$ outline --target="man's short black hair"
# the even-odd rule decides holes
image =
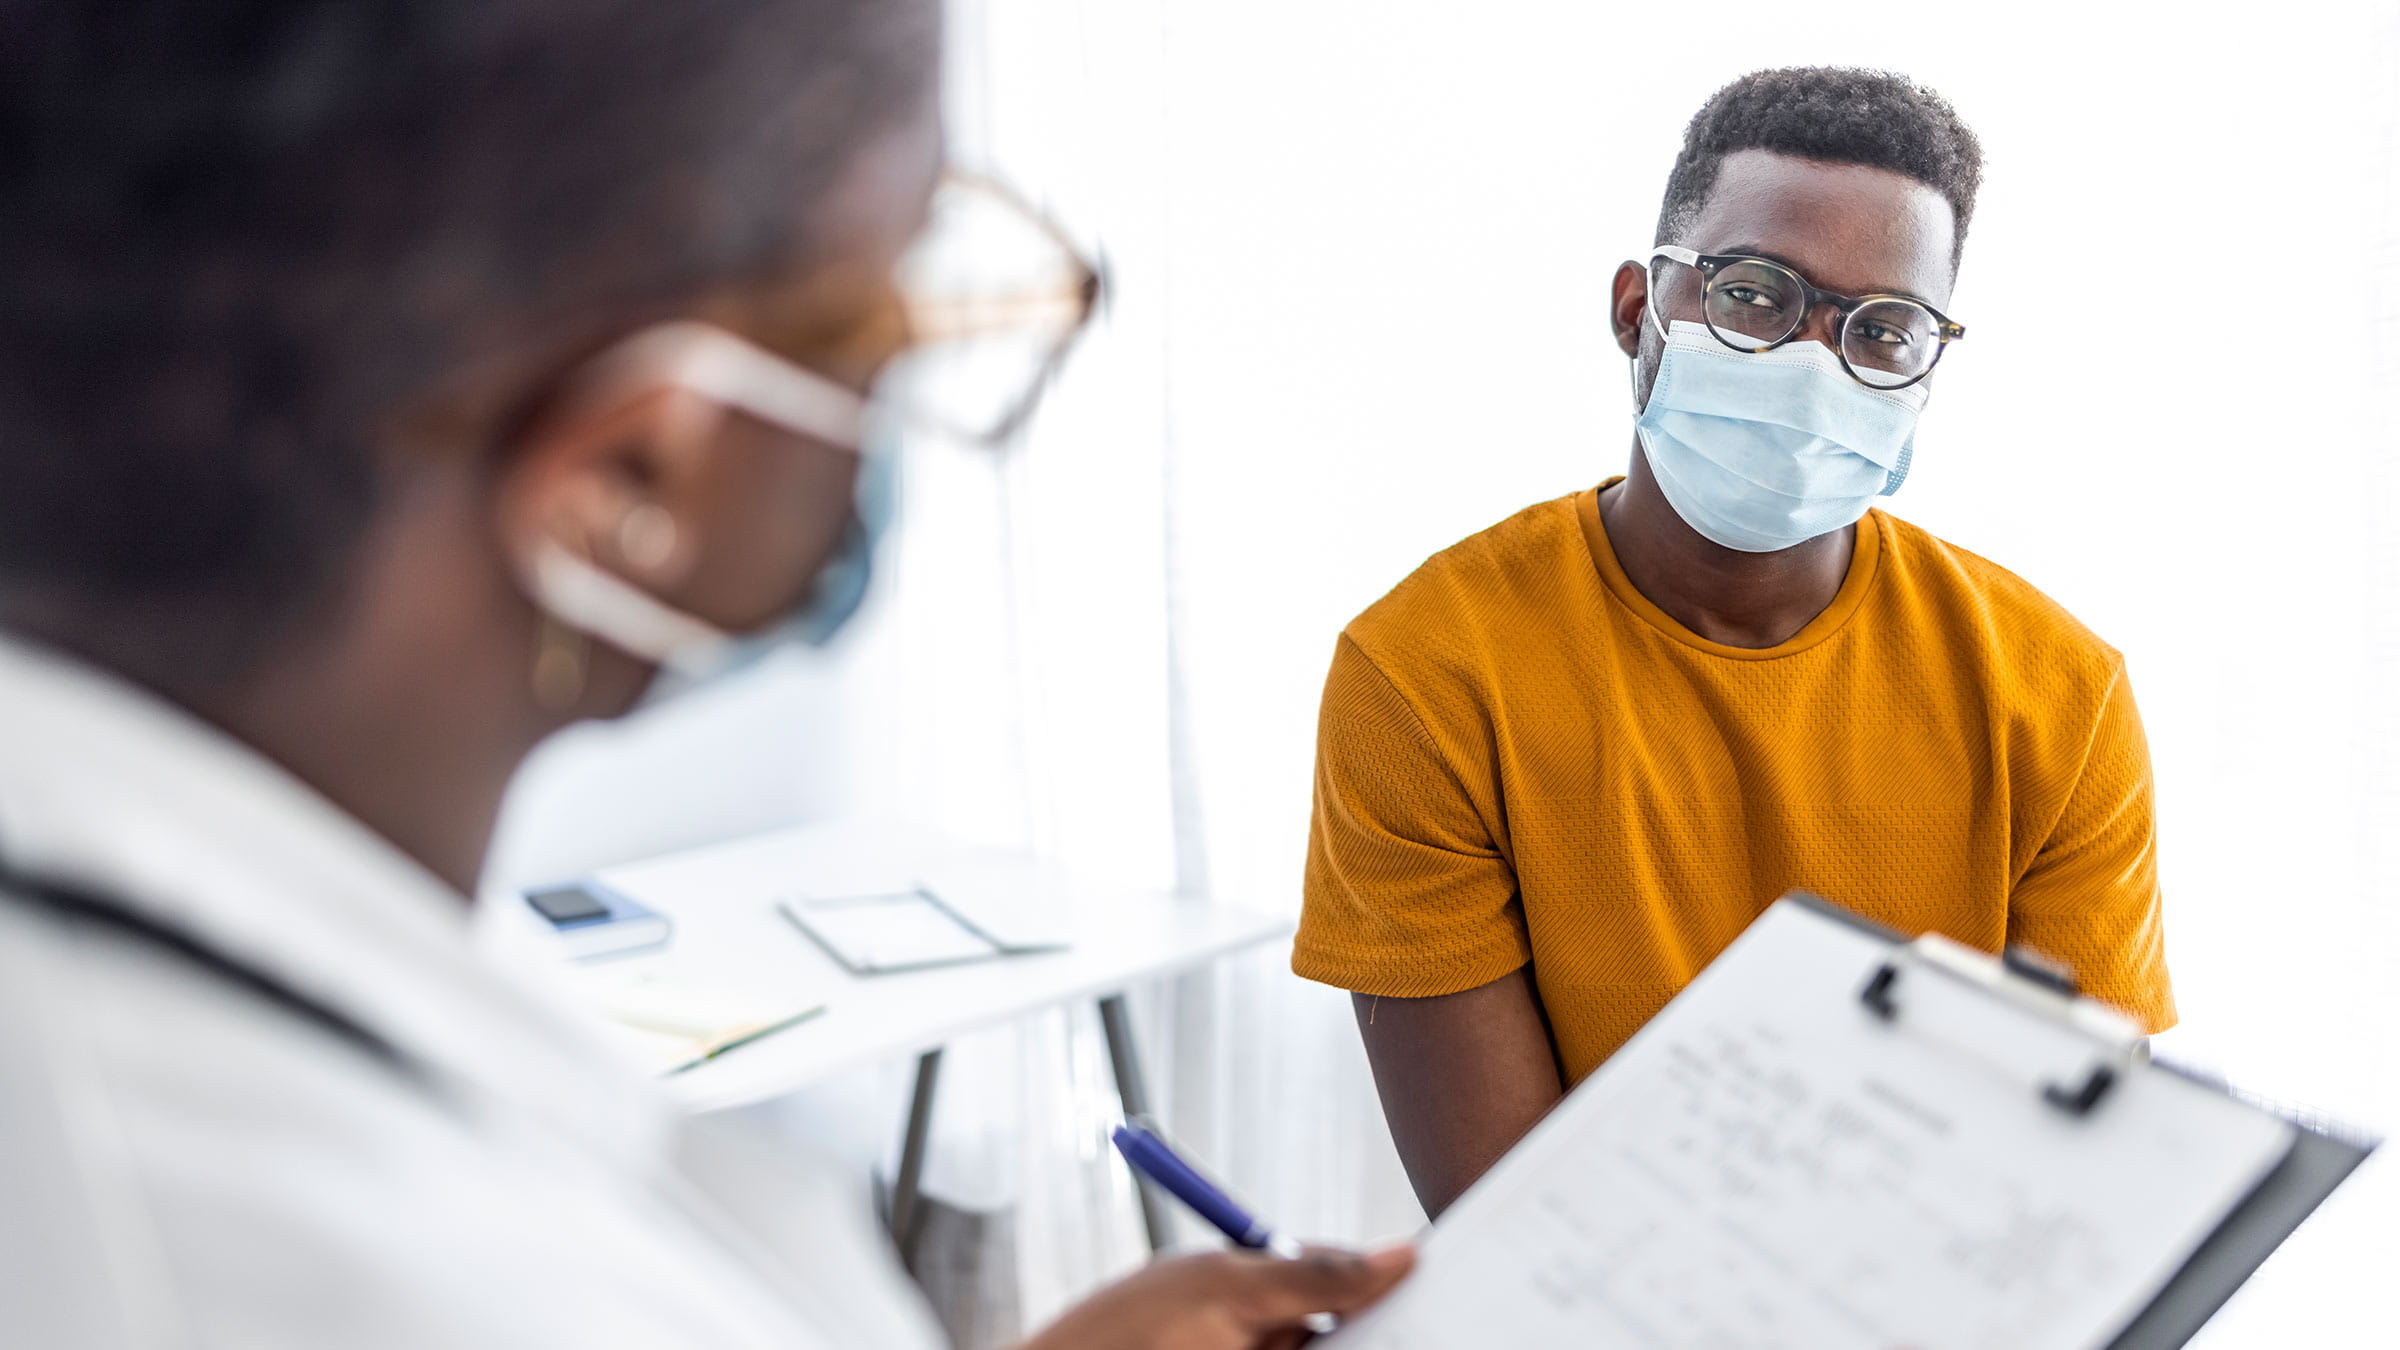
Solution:
[[[1983,171],[1979,141],[1948,102],[1933,91],[1894,73],[1841,67],[1796,67],[1752,72],[1717,91],[1692,118],[1667,183],[1655,243],[1677,243],[1699,214],[1728,155],[1751,149],[1828,162],[1869,166],[1905,175],[1940,191],[1955,212],[1954,266],[1963,245]]]
[[[924,105],[937,62],[938,8],[928,0],[0,0],[0,621],[54,635],[59,625],[152,625],[156,647],[227,675],[349,576],[352,550],[378,510],[383,448],[370,442],[405,402],[484,357],[668,313],[702,296],[809,261],[809,210],[872,137]]]

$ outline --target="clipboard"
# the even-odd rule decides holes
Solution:
[[[2225,1082],[2168,1061],[2148,1060],[2141,1054],[2139,1037],[2120,1037],[2076,1077],[2044,1083],[2041,1095],[2056,1109],[2076,1117],[2100,1109],[2123,1076],[2142,1071],[2169,1074],[2276,1115],[2294,1129],[2288,1153],[2198,1246],[2154,1298],[2107,1346],[2109,1350],[2167,1350],[2186,1344],[2283,1242],[2375,1149],[2380,1141],[2307,1113],[2272,1108],[2236,1095]],[[1792,893],[1785,900],[1893,943],[1894,952],[1861,987],[1860,1000],[1886,1021],[1902,1016],[1899,993],[1906,972],[1935,972],[1974,983],[2036,1014],[2071,1022],[2105,1033],[2106,1023],[2094,1019],[2098,1006],[2079,998],[2070,972],[2024,950],[2011,948],[1997,961],[1935,936],[1906,942],[1900,934],[1811,894]]]
[[[2350,1134],[2297,1114],[2279,1113],[2296,1128],[2295,1143],[2286,1158],[2210,1235],[2144,1311],[2109,1346],[2109,1350],[2164,1350],[2185,1345],[2282,1242],[2373,1152],[2379,1141]],[[2153,1062],[2157,1071],[2182,1074],[2223,1091],[2223,1087],[2172,1065]]]
[[[1413,1350],[1482,1340],[1535,1347],[1713,1344],[2089,1347],[2136,1350],[2182,1345],[2377,1144],[2317,1119],[2272,1110],[2198,1074],[2147,1059],[2137,1026],[2105,1006],[2076,996],[2067,974],[2025,953],[1998,959],[1934,936],[1911,941],[1813,896],[1782,899],[1445,1213],[1422,1243],[1418,1274],[1327,1342],[1328,1350]]]

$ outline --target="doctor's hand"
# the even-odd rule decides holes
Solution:
[[[1300,1260],[1286,1261],[1247,1251],[1229,1251],[1162,1260],[1109,1287],[1074,1308],[1020,1350],[1286,1350],[1310,1339],[1303,1320],[1311,1313],[1355,1314],[1385,1296],[1414,1267],[1415,1251],[1404,1244],[1366,1255],[1325,1248],[1310,1248]]]

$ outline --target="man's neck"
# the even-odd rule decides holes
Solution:
[[[1848,527],[1774,553],[1747,553],[1726,548],[1702,536],[1680,517],[1658,487],[1637,444],[1627,478],[1600,494],[1599,509],[1612,551],[1634,589],[1695,635],[1728,646],[1765,650],[1792,639],[1833,602],[1848,572],[1858,526]]]

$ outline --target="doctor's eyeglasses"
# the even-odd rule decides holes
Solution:
[[[1929,375],[1949,344],[1964,337],[1965,329],[1925,303],[1908,296],[1882,294],[1847,296],[1813,286],[1788,266],[1766,259],[1742,255],[1705,255],[1675,245],[1655,248],[1646,260],[1653,306],[1670,296],[1688,298],[1694,273],[1700,283],[1699,309],[1708,329],[1721,343],[1737,351],[1756,354],[1780,346],[1800,333],[1814,307],[1825,304],[1837,311],[1835,352],[1849,375],[1870,388],[1889,390],[1911,386]]]
[[[1002,446],[1028,421],[1046,388],[1087,326],[1106,292],[1104,265],[1084,254],[1063,228],[1012,191],[986,177],[953,170],[946,174],[935,195],[927,229],[900,262],[897,275],[908,310],[908,350],[896,364],[896,392],[910,417],[977,445]]]

